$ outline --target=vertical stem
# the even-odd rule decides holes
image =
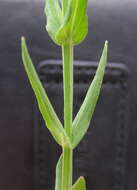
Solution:
[[[64,90],[64,125],[66,132],[71,139],[72,137],[72,125],[73,103],[73,47],[71,45],[67,45],[62,47],[63,59],[63,72]]]
[[[61,190],[70,190],[72,185],[72,167],[73,155],[73,151],[68,147],[64,147],[63,150],[63,157],[62,172],[62,179]]]
[[[62,46],[63,64],[63,75],[64,93],[64,127],[66,132],[70,139],[72,139],[72,129],[73,111],[73,46],[71,45],[64,45]],[[69,190],[72,185],[72,170],[73,154],[73,150],[69,147],[63,147],[63,159],[62,174],[63,172],[62,179],[62,189],[60,190]]]

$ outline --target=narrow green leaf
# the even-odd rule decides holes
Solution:
[[[56,36],[56,40],[61,44],[62,43],[69,43],[67,42],[74,44],[72,45],[76,45],[78,44],[82,41],[83,41],[87,34],[88,30],[88,26],[87,11],[87,0],[72,0],[70,5],[68,6],[68,10],[67,14],[69,15],[69,19],[65,20],[64,21],[62,25],[58,31]]]
[[[47,23],[46,28],[50,36],[55,43],[57,43],[57,40],[56,42],[55,36],[63,21],[63,15],[60,7],[59,4],[58,0],[46,0],[45,9],[45,13],[47,17]]]
[[[63,158],[62,153],[57,163],[56,170],[56,177],[55,186],[55,190],[61,190],[61,185],[62,179],[61,181],[62,177],[62,156]]]
[[[72,3],[72,10],[73,14],[70,20],[69,24],[71,28],[73,42],[75,45],[81,43],[79,42],[83,41],[87,34],[88,30],[88,26],[87,11],[87,0],[73,0]]]
[[[102,84],[104,74],[106,65],[107,63],[107,57],[108,43],[106,40],[105,44],[101,58],[96,73],[92,82],[89,88],[84,101],[82,105],[73,122],[73,147],[76,147],[79,143],[85,134],[88,128],[96,105],[98,100]]]
[[[25,69],[29,79],[31,85],[33,89],[36,96],[40,111],[45,121],[47,127],[53,136],[57,143],[63,146],[67,143],[70,147],[71,145],[71,144],[67,135],[62,125],[55,112],[41,83],[33,65],[30,57],[28,51],[25,40],[26,39],[22,38],[22,45],[21,43],[22,49],[22,58]]]
[[[72,186],[71,190],[86,190],[86,185],[84,177],[79,177],[75,184]]]

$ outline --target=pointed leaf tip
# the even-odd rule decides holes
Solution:
[[[86,184],[85,180],[83,176],[79,177],[78,179],[72,187],[71,190],[86,190]]]
[[[22,36],[21,38],[21,42],[22,50],[24,45],[25,47],[26,40],[24,36]],[[23,53],[23,52],[22,51],[22,53]]]
[[[25,37],[23,35],[21,38],[21,41],[25,40]]]
[[[107,39],[105,42],[105,46],[108,46],[108,42],[109,43]]]

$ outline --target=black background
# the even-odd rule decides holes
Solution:
[[[102,48],[105,40],[109,40],[109,63],[115,63],[119,67],[119,63],[125,65],[129,71],[129,75],[121,83],[121,74],[118,80],[119,82],[112,81],[111,78],[115,72],[110,71],[106,84],[104,84],[101,96],[90,129],[85,140],[85,146],[83,149],[84,139],[80,148],[76,150],[76,165],[81,168],[76,170],[78,177],[81,173],[87,177],[88,189],[99,190],[99,189],[106,190],[112,189],[121,190],[137,190],[137,161],[137,126],[136,108],[137,102],[137,92],[136,88],[137,74],[137,2],[123,0],[122,2],[110,0],[111,2],[103,0],[97,2],[89,3],[88,9],[89,21],[89,32],[85,41],[79,46],[75,47],[75,60],[89,61],[91,66],[90,70],[92,75],[92,61],[98,61],[101,54]],[[58,151],[55,144],[48,135],[49,134],[46,129],[42,132],[49,140],[40,145],[40,126],[39,122],[40,118],[35,105],[35,101],[32,90],[27,79],[21,60],[20,37],[25,36],[27,40],[29,49],[36,68],[39,68],[39,63],[44,60],[57,60],[61,58],[61,49],[52,43],[45,30],[46,19],[43,13],[44,9],[44,1],[16,1],[0,1],[0,150],[1,154],[0,159],[0,189],[5,190],[25,190],[38,189],[51,189],[51,184],[54,180],[54,175],[53,171],[58,157]],[[56,82],[55,77],[51,74],[50,79],[45,87],[59,115],[62,108],[61,94],[62,92],[61,82]],[[88,74],[85,68],[85,75],[81,70],[79,82],[75,81],[75,111],[78,109],[88,87],[90,82],[89,80],[85,81]],[[44,173],[40,174],[41,163],[44,163]],[[40,155],[41,151],[45,161],[41,161]],[[44,82],[46,84],[46,76]],[[119,142],[123,142],[122,146]],[[82,168],[84,167],[84,173]]]

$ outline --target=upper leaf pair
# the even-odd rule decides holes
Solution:
[[[59,5],[58,0],[46,0],[45,13],[47,17],[47,24],[46,28],[49,34],[52,39],[56,44],[61,45],[69,44],[76,45],[83,41],[87,34],[88,30],[88,24],[86,11],[87,9],[87,0],[63,0],[62,5],[62,9]]]

